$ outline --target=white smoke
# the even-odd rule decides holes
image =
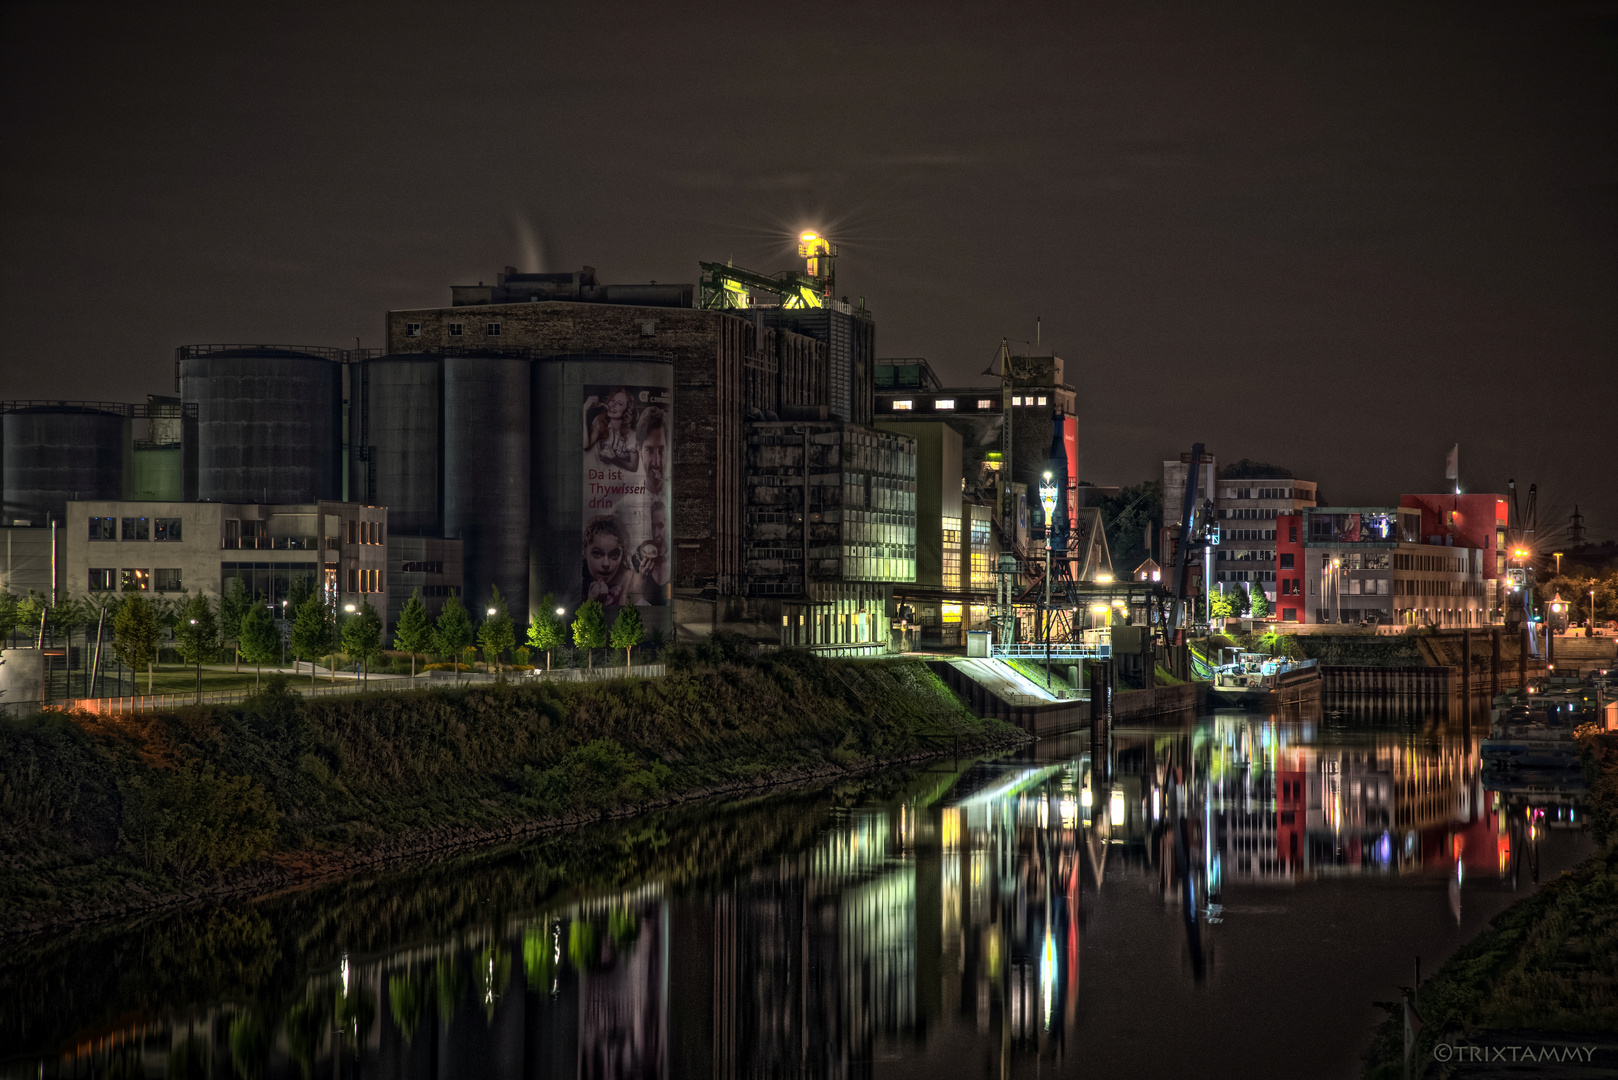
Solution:
[[[522,264],[518,270],[527,273],[546,273],[543,244],[526,215],[520,209],[513,213],[514,226],[520,250]]]

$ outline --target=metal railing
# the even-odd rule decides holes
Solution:
[[[23,411],[34,409],[59,409],[64,408],[90,412],[107,412],[134,419],[175,419],[183,417],[195,418],[198,414],[197,403],[138,403],[71,400],[20,399],[0,401],[0,413]]]
[[[1087,659],[1105,660],[1111,658],[1111,643],[1052,643],[1048,646],[1042,643],[1028,642],[1018,642],[1010,644],[991,644],[990,651],[993,658],[1045,660],[1047,656],[1052,660]]]

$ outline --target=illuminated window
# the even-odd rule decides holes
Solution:
[[[182,540],[182,518],[155,518],[154,540],[161,542],[177,542]]]
[[[126,568],[121,570],[121,578],[120,585],[122,590],[134,589],[140,591],[146,591],[149,586],[149,572],[144,569],[132,569]]]
[[[449,336],[458,337],[463,335],[463,323],[454,322],[447,325],[447,331]]]
[[[1042,406],[1047,405],[1047,396],[1040,395],[1037,399],[1037,405]]]
[[[897,400],[893,402],[893,409],[896,411],[908,411],[913,410],[913,400]]]
[[[938,399],[935,403],[935,409],[942,410],[950,410],[954,408],[955,404],[954,399]]]
[[[994,408],[994,402],[990,399],[978,399],[977,406],[980,409],[989,409]]]
[[[962,616],[962,604],[945,602],[940,605],[942,623],[960,623]]]
[[[1023,400],[1022,396],[1013,396],[1012,401],[1013,406],[1020,406],[1023,404]]]

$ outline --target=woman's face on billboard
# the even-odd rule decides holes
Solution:
[[[627,394],[621,392],[610,395],[606,402],[607,416],[614,421],[622,418],[629,406],[629,399]]]
[[[618,538],[610,533],[603,532],[597,534],[586,544],[585,557],[592,579],[603,582],[609,582],[617,575],[623,560],[622,546]]]

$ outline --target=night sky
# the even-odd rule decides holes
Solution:
[[[175,344],[225,341],[379,346],[385,310],[447,303],[449,284],[491,280],[504,264],[555,271],[594,265],[605,282],[696,281],[698,259],[730,259],[766,273],[789,267],[796,232],[816,226],[840,244],[839,293],[865,298],[877,317],[879,356],[925,356],[951,381],[982,372],[1003,338],[1032,339],[1036,316],[1079,389],[1083,477],[1100,484],[1138,482],[1198,438],[1225,460],[1248,456],[1288,466],[1337,504],[1389,503],[1403,491],[1443,490],[1444,452],[1458,441],[1466,488],[1503,491],[1507,476],[1540,483],[1543,521],[1581,504],[1596,539],[1618,536],[1618,16],[1615,4],[1223,4],[1200,5],[671,5],[73,5],[12,3],[3,8],[1,396],[131,400],[171,392]]]

